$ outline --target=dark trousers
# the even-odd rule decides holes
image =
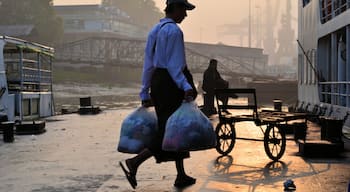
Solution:
[[[217,113],[217,111],[215,107],[215,93],[214,91],[215,90],[204,93],[204,112],[206,115],[210,115],[216,113]],[[218,98],[217,99],[221,101],[223,105],[227,105],[228,101],[228,96],[225,95]]]
[[[176,84],[171,77],[166,69],[157,68],[154,73],[152,77],[151,84],[151,97],[155,106],[155,108],[158,120],[158,131],[157,136],[150,148],[153,154],[156,159],[157,163],[168,161],[172,161],[184,159],[189,157],[189,152],[170,152],[162,150],[162,143],[164,136],[166,123],[169,117],[179,108],[183,101],[184,97],[184,91],[178,88]],[[184,72],[187,79],[194,89],[192,76],[186,68]]]

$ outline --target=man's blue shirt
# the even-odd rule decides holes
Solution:
[[[181,30],[173,20],[169,18],[163,18],[150,32],[146,43],[144,63],[143,70],[142,81],[142,85],[140,94],[141,100],[145,100],[150,99],[149,88],[150,90],[151,79],[155,68],[160,68],[167,69],[170,75],[176,84],[178,88],[179,88],[185,91],[192,89],[186,78],[183,73],[183,71],[186,66],[185,51],[183,34]]]

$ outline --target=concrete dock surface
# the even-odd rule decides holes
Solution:
[[[121,124],[124,118],[135,109],[130,109],[107,110],[97,115],[88,115],[82,116],[75,114],[50,117],[46,123],[46,133],[39,135],[27,135],[23,136],[15,135],[15,143],[5,143],[0,140],[0,192],[125,192],[129,191],[148,192],[169,192],[178,191],[173,185],[176,175],[175,164],[171,162],[157,165],[152,157],[139,167],[137,176],[138,186],[135,191],[131,188],[117,162],[133,156],[129,154],[123,154],[116,151],[116,147],[118,143]],[[304,158],[298,154],[298,146],[293,140],[288,140],[285,154],[279,162],[273,162],[266,156],[262,142],[237,140],[234,148],[230,155],[222,157],[214,149],[203,151],[191,152],[191,158],[185,160],[185,168],[188,174],[196,178],[198,183],[182,191],[219,192],[280,192],[284,190],[283,183],[289,179],[293,179],[298,192],[347,192],[350,179],[350,159],[349,140],[346,144],[346,151],[336,158]],[[261,130],[249,121],[237,124],[237,135],[245,137],[262,138]],[[213,125],[218,120],[214,116]]]

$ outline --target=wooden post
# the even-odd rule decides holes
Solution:
[[[350,83],[349,85],[350,79],[350,26],[349,24],[346,28],[346,80],[348,83],[346,85],[346,91],[347,97],[346,96],[347,105],[345,106],[350,107]]]
[[[41,90],[42,76],[41,72],[42,74],[41,65],[41,61],[40,52],[38,52],[37,55],[37,65],[38,79],[39,77],[38,81],[39,80],[37,89],[40,93]]]
[[[23,83],[24,79],[23,74],[23,50],[22,48],[18,48],[20,49],[19,56],[19,68],[20,72],[19,70],[20,76],[20,83],[19,100],[19,117],[21,122],[23,119],[23,94],[22,96],[23,88]]]

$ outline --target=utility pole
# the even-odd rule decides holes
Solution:
[[[251,19],[251,0],[249,0],[249,48],[251,48],[251,22],[252,24]]]
[[[255,7],[257,12],[256,13],[256,18],[255,16],[256,20],[256,48],[262,48],[262,37],[261,32],[264,31],[260,28],[262,27],[261,24],[261,13],[260,8],[262,8],[258,5]]]

